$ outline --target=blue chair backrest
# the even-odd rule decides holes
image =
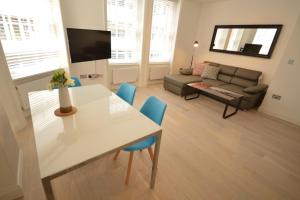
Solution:
[[[137,88],[133,85],[126,83],[122,83],[119,88],[116,94],[125,101],[129,104],[132,105],[134,100],[136,89]]]
[[[167,104],[161,101],[157,98],[153,96],[149,97],[142,107],[140,111],[142,113],[153,121],[159,125],[161,125],[165,112],[167,105]]]
[[[70,77],[74,80],[74,85],[72,86],[69,87],[77,87],[81,86],[81,84],[80,80],[75,76]]]

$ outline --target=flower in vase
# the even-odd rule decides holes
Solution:
[[[74,81],[67,72],[63,69],[58,69],[60,70],[56,70],[53,74],[49,84],[48,83],[48,88],[49,90],[61,88],[72,86],[74,86]]]

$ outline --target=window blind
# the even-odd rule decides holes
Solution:
[[[60,67],[60,53],[59,34],[63,34],[59,30],[61,25],[58,21],[59,17],[58,13],[59,9],[57,0],[0,0],[1,7],[0,8],[0,38],[12,78],[15,79],[21,78],[56,69]]]
[[[108,61],[111,63],[134,63],[138,62],[139,50],[139,44],[141,33],[139,25],[139,17],[140,13],[138,7],[139,7],[138,0],[107,0],[107,29],[111,31],[111,40],[112,58]]]
[[[172,47],[174,43],[175,37],[176,18],[177,2],[169,0],[154,0],[153,4],[152,21],[151,36],[150,49],[149,62],[168,62],[171,60],[172,52]]]

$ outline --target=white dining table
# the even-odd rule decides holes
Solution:
[[[38,160],[40,176],[48,200],[54,199],[54,193],[51,186],[51,180],[56,178],[87,164],[106,155],[142,140],[150,136],[157,136],[155,147],[154,158],[152,165],[152,171],[150,183],[150,188],[154,188],[157,171],[157,167],[161,138],[162,132],[162,128],[102,85],[85,86],[69,88],[72,105],[76,107],[77,111],[74,115],[63,117],[54,116],[54,112],[59,106],[58,90],[53,90],[35,91],[28,94],[29,98],[32,120],[35,142]]]

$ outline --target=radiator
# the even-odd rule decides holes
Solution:
[[[49,77],[44,77],[39,79],[24,83],[20,84],[16,86],[20,97],[21,103],[23,110],[25,110],[29,109],[29,106],[28,93],[34,91],[42,90],[46,90],[50,79],[51,79],[51,76],[47,76]]]
[[[169,73],[169,66],[153,66],[151,67],[150,68],[149,79],[152,80],[159,80],[165,78],[163,77]]]
[[[127,67],[125,68],[114,68],[113,71],[113,84],[117,84],[125,82],[136,82],[138,79],[138,74],[139,72],[138,67]]]

